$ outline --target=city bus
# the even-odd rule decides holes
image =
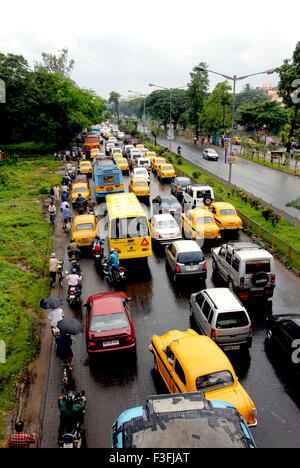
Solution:
[[[109,158],[101,158],[95,158],[93,162],[93,175],[95,186],[95,192],[97,203],[99,203],[104,200],[107,195],[115,193],[124,193],[124,184],[122,172],[118,166],[113,159]]]
[[[127,193],[106,196],[106,200],[108,219],[108,225],[107,223],[109,248],[113,248],[118,252],[120,260],[125,260],[139,258],[146,258],[152,255],[151,235],[148,217],[139,201],[134,193]]]

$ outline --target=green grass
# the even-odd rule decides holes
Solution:
[[[300,174],[300,170],[297,169],[296,174],[294,169],[285,167],[281,162],[278,166],[278,162],[273,163],[273,164],[269,161],[264,161],[262,158],[258,159],[256,156],[252,158],[250,155],[243,154],[239,153],[238,156],[244,159],[246,159],[255,163],[272,168],[292,175],[296,175],[299,176]]]
[[[13,164],[5,165],[0,168],[0,295],[0,339],[5,341],[6,349],[6,364],[0,364],[0,430],[4,423],[3,415],[15,406],[15,388],[20,373],[25,370],[28,365],[36,355],[39,349],[39,337],[37,331],[38,322],[43,312],[39,307],[39,301],[50,293],[50,283],[48,275],[48,261],[51,248],[51,237],[54,227],[45,221],[41,200],[43,191],[49,191],[51,185],[56,183],[60,184],[61,176],[54,175],[60,165],[44,157],[40,158],[19,160]],[[3,434],[0,434],[0,446],[4,443]],[[40,173],[45,170],[51,173],[47,174]]]

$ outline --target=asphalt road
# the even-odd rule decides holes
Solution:
[[[177,286],[167,272],[163,251],[154,251],[153,255],[148,261],[148,267],[141,268],[133,264],[130,269],[125,291],[132,300],[131,305],[137,340],[137,360],[129,363],[123,355],[106,356],[100,359],[95,367],[90,367],[87,358],[84,335],[78,335],[74,346],[75,358],[75,389],[85,390],[88,401],[85,420],[88,448],[111,448],[111,425],[121,412],[131,407],[144,404],[147,395],[166,392],[160,380],[153,375],[153,358],[148,349],[153,334],[163,334],[172,329],[184,330],[190,327],[189,300],[190,294],[200,289],[199,283],[190,283]],[[266,331],[265,311],[259,306],[249,308],[254,331],[253,345],[248,356],[242,358],[239,353],[229,355],[240,381],[253,400],[258,411],[258,426],[252,429],[252,433],[258,446],[266,448],[300,448],[300,394],[299,390],[300,378],[287,367],[275,350],[269,350],[265,345]],[[57,399],[61,391],[61,367],[53,345],[43,419],[43,431],[41,436],[40,447],[55,448],[59,419],[59,412],[57,408]],[[299,312],[300,294],[300,280],[284,268],[280,263],[276,262],[276,286],[273,302],[273,313]],[[81,265],[83,276],[83,305],[90,295],[104,291],[109,291],[114,289],[96,273],[93,260],[89,258],[81,258]],[[162,192],[169,192],[169,186],[158,182],[152,174],[151,191],[152,196]],[[69,308],[68,303],[64,302],[64,309],[66,316],[76,316],[85,323],[85,308],[82,314],[76,314]],[[207,287],[215,286],[211,279],[211,258],[209,252],[205,252],[208,269]],[[65,286],[61,297],[66,298]],[[239,238],[244,239],[245,234],[241,234]],[[129,177],[124,177],[127,184]]]
[[[300,178],[295,176],[278,171],[252,162],[239,157],[237,163],[232,164],[232,175],[231,182],[239,187],[244,189],[258,198],[262,198],[267,204],[271,204],[281,212],[282,209],[291,216],[299,218],[300,214],[299,210],[285,206],[287,202],[295,200],[300,194]],[[182,155],[184,158],[197,163],[227,181],[229,178],[229,171],[228,166],[225,162],[224,152],[224,148],[214,146],[210,146],[216,150],[219,155],[219,161],[209,161],[202,158],[202,148],[200,142],[195,146],[193,142],[189,142],[178,137],[175,141],[171,141],[171,150],[176,153],[179,145],[182,149]],[[158,143],[169,148],[169,141],[167,141],[166,136],[161,134],[157,140]],[[209,147],[209,145],[204,146]]]

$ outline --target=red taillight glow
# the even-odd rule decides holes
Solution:
[[[271,283],[274,284],[275,282],[275,275],[272,275],[271,278]]]
[[[207,270],[207,265],[205,261],[203,265],[203,270]]]
[[[176,188],[176,191],[180,191],[178,190],[180,189],[178,185]]]
[[[249,334],[252,335],[253,331],[253,329],[251,325],[249,328]]]
[[[211,339],[215,339],[216,335],[216,331],[213,329],[212,328],[211,335]]]
[[[240,280],[240,285],[243,286],[244,286],[244,277],[241,277]]]
[[[240,292],[239,294],[239,298],[244,299],[248,299],[248,291],[243,291],[245,292]]]
[[[96,345],[96,343],[92,341],[89,341],[88,344],[89,347],[92,347]]]
[[[176,272],[179,273],[181,272],[180,266],[177,264],[176,265]]]

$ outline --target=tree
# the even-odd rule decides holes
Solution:
[[[68,48],[64,48],[58,51],[61,52],[59,56],[52,54],[46,53],[42,53],[42,63],[35,62],[35,69],[36,71],[40,70],[44,70],[50,73],[58,73],[62,77],[69,77],[74,67],[75,62],[73,59],[69,60],[68,57]]]
[[[207,68],[207,64],[201,61],[193,70],[190,74],[191,80],[188,86],[187,95],[188,93],[189,111],[189,119],[190,123],[194,126],[196,134],[198,134],[200,129],[201,121],[201,116],[203,112],[204,101],[207,97],[208,93],[209,82]]]
[[[292,112],[288,113],[290,118],[286,148],[288,153],[290,152],[291,144],[292,143],[295,131],[299,128],[299,122],[298,117],[300,101],[300,51],[300,41],[297,43],[291,59],[285,59],[283,65],[275,70],[279,73],[280,79],[278,86],[279,94],[283,99],[285,106]]]
[[[212,92],[210,97],[204,101],[203,118],[203,127],[208,134],[224,133],[226,129],[230,126],[232,99],[232,95],[229,91],[233,88],[226,81],[217,84]]]
[[[282,108],[278,102],[272,101],[273,102],[268,101],[253,105],[250,104],[242,106],[238,109],[236,117],[236,122],[249,128],[253,128],[257,131],[263,128],[266,129],[267,133],[273,133],[278,134],[280,130],[287,121],[288,118],[286,110]]]
[[[112,91],[109,96],[109,104],[114,104],[115,108],[115,111],[118,122],[119,122],[120,118],[119,105],[120,107],[120,94],[114,91]]]
[[[235,101],[235,111],[240,107],[246,104],[257,104],[263,102],[268,101],[268,96],[266,92],[265,92],[260,88],[251,88],[250,84],[245,84],[243,90],[239,93],[236,94]]]

